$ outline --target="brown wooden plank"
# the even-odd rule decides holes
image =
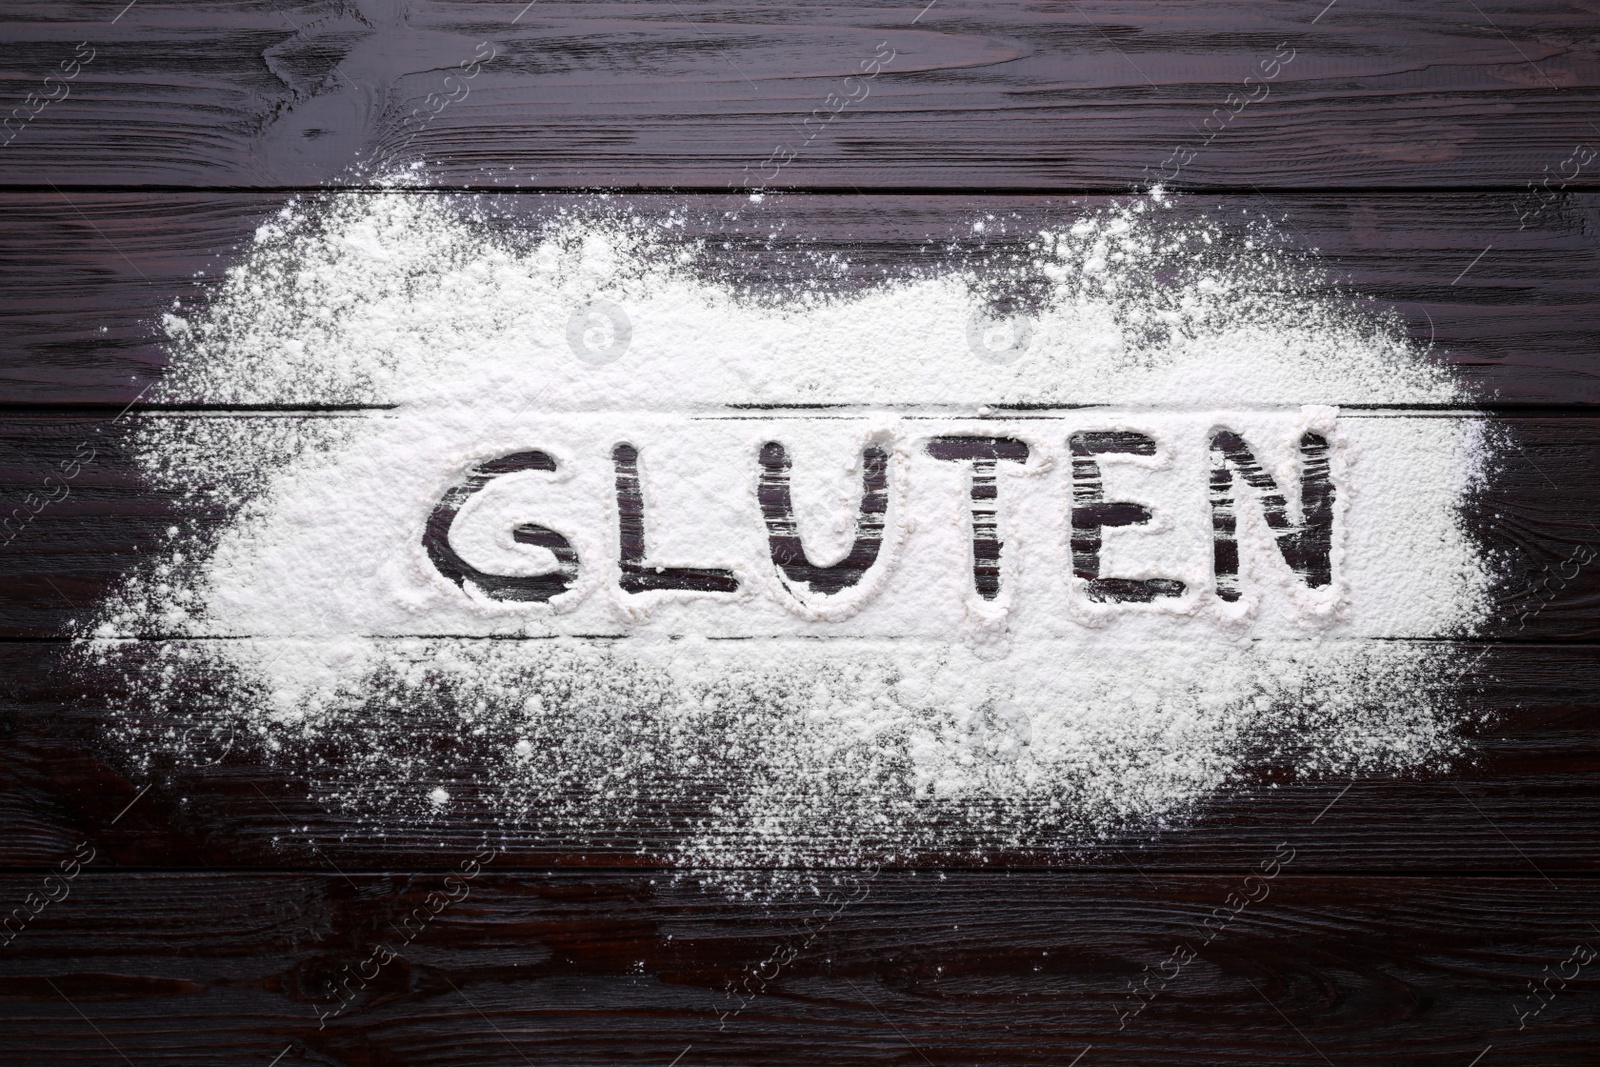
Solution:
[[[82,870],[65,899],[44,909],[0,957],[0,996],[8,1021],[0,1040],[7,1062],[265,1064],[287,1050],[281,1063],[459,1064],[592,1063],[793,1063],[797,1047],[813,1062],[920,1063],[1157,1064],[1326,1063],[1466,1064],[1492,1044],[1496,1063],[1590,1064],[1600,990],[1585,968],[1533,1016],[1528,984],[1573,967],[1574,945],[1592,945],[1600,888],[1591,879],[1373,878],[1296,873],[1302,853],[1292,837],[1219,875],[959,872],[866,876],[805,900],[767,905],[730,899],[720,891],[646,874],[497,873],[492,865],[452,887],[439,874],[169,875]],[[1206,943],[1204,921],[1267,862],[1293,848],[1296,858],[1247,892],[1258,896]],[[0,878],[0,899],[24,899],[42,880],[38,873]],[[351,975],[352,1004],[317,1028],[345,974]],[[1157,994],[1136,1014],[1130,988],[1148,975]],[[1176,945],[1195,952],[1167,983]],[[378,967],[380,941],[398,957]]]
[[[12,688],[0,806],[12,819],[0,863],[36,863],[89,836],[121,862],[187,866],[244,862],[317,867],[330,853],[340,865],[426,862],[441,847],[467,850],[498,829],[494,810],[470,800],[460,814],[427,826],[391,820],[381,841],[370,837],[368,816],[330,803],[327,767],[313,779],[242,749],[215,768],[172,767],[159,760],[156,775],[137,770],[104,734],[105,680],[66,674],[56,638],[126,571],[163,542],[165,527],[182,516],[176,503],[142,486],[118,447],[136,415],[114,425],[104,417],[17,415],[0,420],[10,455],[5,496],[13,501],[88,440],[98,449],[64,501],[46,507],[0,557],[12,643],[4,646]],[[1476,756],[1440,778],[1362,783],[1341,801],[1354,817],[1323,824],[1329,869],[1520,870],[1525,856],[1550,871],[1593,870],[1592,841],[1600,815],[1593,786],[1597,763],[1592,729],[1597,591],[1595,568],[1582,567],[1567,581],[1561,565],[1594,540],[1596,421],[1587,418],[1532,416],[1497,420],[1510,445],[1486,495],[1475,504],[1479,535],[1505,565],[1495,635],[1506,643],[1474,671],[1486,687],[1471,698],[1476,709],[1499,716],[1477,732]],[[1134,834],[1095,854],[1096,862],[1212,869],[1260,847],[1281,819],[1308,821],[1329,802],[1337,783],[1286,783],[1267,773],[1255,785],[1219,799],[1197,823],[1147,839]],[[673,851],[672,825],[618,825],[601,838],[572,841],[527,828],[510,835],[522,862],[637,863]],[[483,753],[444,751],[440,766],[464,784],[484,768]],[[455,737],[450,717],[422,708],[416,724],[419,736]],[[117,828],[108,822],[145,784],[155,789]],[[176,413],[161,418],[224,419],[227,413]],[[1478,647],[1463,645],[1463,663]]]
[[[535,817],[506,822],[502,803],[473,784],[502,749],[464,737],[448,710],[413,708],[414,735],[433,739],[426,775],[451,782],[452,807],[424,821],[338,800],[342,775],[357,773],[337,755],[317,763],[293,745],[276,759],[232,736],[218,736],[204,766],[177,759],[157,741],[131,748],[109,736],[102,681],[65,673],[53,647],[0,644],[0,663],[13,683],[0,711],[7,738],[0,756],[0,808],[8,819],[0,847],[0,867],[51,865],[81,841],[89,840],[107,866],[166,867],[248,866],[316,870],[435,865],[441,855],[473,851],[488,839],[508,848],[505,866],[650,866],[680,850],[695,810],[640,815],[578,838]],[[1135,829],[1101,842],[1062,841],[1062,850],[995,855],[995,861],[1024,866],[1081,865],[1150,871],[1231,869],[1292,832],[1309,850],[1302,868],[1338,872],[1594,873],[1600,864],[1592,844],[1600,833],[1600,747],[1592,728],[1600,679],[1593,645],[1561,647],[1503,646],[1472,665],[1466,676],[1469,705],[1486,720],[1467,729],[1468,751],[1439,773],[1308,782],[1263,759],[1251,778],[1215,797],[1195,818],[1161,830]],[[151,727],[183,731],[188,723],[179,706],[146,710]]]
[[[1239,225],[1268,213],[1293,248],[1319,250],[1328,279],[1316,292],[1330,299],[1371,299],[1374,312],[1390,309],[1488,402],[1570,404],[1600,403],[1600,377],[1593,354],[1600,348],[1600,305],[1593,288],[1600,238],[1600,194],[1569,195],[1519,228],[1518,199],[1499,194],[1399,195],[1192,196],[1177,211],[1218,215]],[[158,319],[179,298],[189,307],[204,299],[226,267],[238,262],[256,227],[288,199],[283,195],[42,193],[0,195],[0,230],[9,236],[0,258],[0,285],[9,296],[0,310],[0,403],[127,403],[167,361]],[[944,264],[1000,261],[1042,228],[1059,225],[1108,202],[1106,198],[857,195],[768,197],[760,206],[738,197],[636,196],[622,203],[648,216],[675,211],[687,217],[684,240],[722,232],[731,246],[713,261],[723,275],[757,287],[791,285],[815,272],[804,252],[840,253],[841,275],[816,282],[848,289]],[[511,195],[462,200],[504,227],[529,227],[561,210],[605,210],[588,197]],[[991,214],[1000,221],[975,238],[971,221]]]
[[[1586,844],[1596,827],[1594,738],[1584,725],[1593,708],[1597,588],[1594,568],[1580,568],[1571,581],[1558,580],[1576,548],[1594,544],[1596,425],[1589,419],[1532,417],[1499,420],[1511,442],[1492,488],[1477,505],[1482,539],[1507,563],[1496,635],[1512,642],[1481,667],[1483,677],[1500,679],[1476,699],[1478,707],[1508,716],[1482,732],[1481,759],[1446,779],[1364,784],[1345,800],[1360,817],[1327,830],[1339,835],[1330,862],[1362,868],[1514,868],[1521,858],[1499,836],[1503,830],[1543,867],[1591,870]],[[56,416],[11,416],[1,439],[13,451],[6,496],[14,500],[88,440],[100,450],[63,501],[42,511],[0,558],[7,579],[5,609],[12,637],[29,640],[7,646],[15,684],[4,804],[14,819],[4,859],[14,864],[56,854],[71,837],[97,831],[149,780],[129,771],[124,754],[107,750],[102,734],[103,692],[60,675],[57,645],[32,641],[61,634],[124,572],[161,543],[166,525],[181,517],[175,503],[141,487],[115,442],[130,423]],[[307,783],[290,768],[262,763],[258,754],[238,753],[237,761],[201,773],[178,767],[106,842],[129,863],[194,863],[319,864],[318,855],[298,842],[274,847],[292,824],[313,827],[307,838],[337,849],[338,863],[416,861],[440,847],[473,848],[494,820],[488,811],[430,828],[399,826],[381,843],[365,839],[362,819],[316,798],[327,782]],[[1165,834],[1136,860],[1110,861],[1209,867],[1260,844],[1264,812],[1308,819],[1328,801],[1327,785],[1264,786],[1222,800],[1195,826]],[[525,854],[591,862],[630,862],[640,840],[669,852],[671,828],[620,825],[611,839],[575,844],[530,833],[515,838]],[[418,730],[453,737],[449,722],[423,716]],[[457,769],[465,779],[479,769],[468,751]],[[1144,840],[1133,837],[1118,847],[1140,850]],[[1565,651],[1530,643],[1571,642]],[[162,417],[228,418],[221,414]]]
[[[221,412],[174,412],[152,417],[108,411],[91,415],[0,414],[0,501],[11,538],[0,550],[0,638],[61,638],[119,578],[165,542],[167,527],[178,521],[198,521],[197,533],[225,519],[223,511],[203,512],[143,483],[126,452],[129,436],[140,417],[218,420],[240,417]],[[1489,421],[1502,438],[1488,486],[1469,504],[1468,521],[1497,571],[1495,615],[1482,636],[1513,641],[1596,641],[1600,635],[1600,570],[1583,564],[1582,549],[1600,542],[1600,489],[1592,475],[1600,466],[1600,423],[1590,417],[1500,416]],[[279,414],[251,413],[248,418],[292,423],[309,416],[288,412]],[[62,480],[61,465],[92,454],[74,478]],[[361,418],[359,414],[333,413],[315,418]]]
[[[426,159],[429,178],[449,187],[724,186],[760,169],[778,145],[795,155],[773,184],[790,186],[1116,189],[1159,172],[1175,146],[1203,144],[1206,119],[1222,130],[1182,172],[1182,181],[1218,186],[1440,186],[1493,184],[1521,188],[1600,136],[1592,125],[1600,74],[1591,34],[1593,15],[1584,4],[1275,4],[1162,5],[1115,0],[1053,5],[955,0],[881,8],[833,3],[761,8],[693,0],[670,7],[616,3],[443,3],[334,5],[308,2],[81,4],[53,0],[0,23],[4,97],[22,108],[0,163],[0,183],[305,186],[343,178],[363,158]],[[869,83],[844,82],[887,48],[894,56]],[[89,52],[69,81],[45,82],[50,74]],[[855,101],[826,126],[834,96]],[[1274,72],[1263,88],[1245,78]],[[59,98],[42,107],[27,94]]]

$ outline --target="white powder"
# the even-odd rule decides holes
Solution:
[[[192,319],[168,316],[174,356],[163,396],[190,402],[388,406],[326,415],[149,416],[140,424],[141,459],[151,478],[188,499],[197,517],[162,560],[129,580],[84,639],[86,652],[125,677],[122,734],[145,761],[206,759],[219,744],[254,745],[310,779],[316,794],[374,822],[474,810],[512,832],[571,847],[662,851],[687,866],[806,865],[878,857],[1075,849],[1119,827],[1176,820],[1263,763],[1306,774],[1390,771],[1440,762],[1458,747],[1448,650],[1419,640],[1469,632],[1484,611],[1488,574],[1459,520],[1487,448],[1475,420],[1348,410],[1348,406],[1458,403],[1458,386],[1387,324],[1307,295],[1309,268],[1256,228],[1211,221],[1157,193],[1036,235],[1010,265],[926,270],[842,293],[802,286],[752,293],[728,277],[717,242],[683,238],[684,219],[565,215],[520,233],[432,198],[398,192],[297,203],[262,231],[215,301]],[[1237,482],[1240,599],[1221,600],[1213,578],[1209,438],[1220,428],[1242,435],[1300,520],[1301,435],[1327,440],[1335,493],[1332,581],[1314,589],[1283,562],[1254,495]],[[771,562],[758,494],[762,445],[788,448],[796,519],[810,561],[825,566],[851,551],[865,446],[888,453],[888,510],[879,558],[855,586],[829,596],[794,588]],[[1072,433],[1143,432],[1155,454],[1099,456],[1106,500],[1146,504],[1150,523],[1104,530],[1101,574],[1183,582],[1183,593],[1144,604],[1093,602],[1072,570]],[[440,573],[422,542],[433,507],[478,464],[533,449],[556,466],[494,477],[459,510],[448,544],[475,569],[500,576],[549,572],[556,557],[510,536],[526,522],[558,531],[578,555],[572,586],[546,603],[507,601]],[[619,588],[615,445],[637,447],[650,565],[724,569],[739,592],[628,594]],[[975,588],[967,467],[929,455],[929,440],[955,435],[1025,443],[1027,461],[998,464],[999,592]],[[193,720],[181,740],[140,718],[153,703]]]

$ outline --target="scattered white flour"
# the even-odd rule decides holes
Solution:
[[[181,495],[192,516],[163,558],[129,580],[83,637],[83,655],[124,679],[119,735],[146,766],[206,760],[253,745],[374,826],[472,813],[520,839],[655,854],[690,867],[800,866],[890,858],[1075,850],[1118,829],[1169,823],[1262,766],[1303,775],[1390,772],[1439,764],[1458,747],[1451,647],[1431,640],[1470,632],[1484,611],[1488,573],[1460,520],[1487,451],[1480,422],[1453,413],[1373,411],[1370,406],[1461,404],[1458,385],[1388,324],[1309,294],[1309,268],[1259,228],[1224,223],[1158,194],[1072,218],[1002,263],[956,262],[854,288],[750,285],[729,268],[722,239],[687,238],[684,218],[568,213],[522,231],[431,197],[397,192],[297,201],[269,224],[205,310],[167,316],[174,357],[160,399],[209,404],[360,406],[349,411],[150,414],[139,423],[140,460],[151,481]],[[1332,581],[1314,589],[1283,562],[1256,497],[1237,480],[1240,599],[1216,594],[1208,440],[1220,428],[1242,435],[1301,521],[1302,434],[1327,440],[1334,487]],[[826,566],[850,552],[867,445],[888,453],[888,509],[879,557],[854,586],[831,596],[794,588],[771,562],[758,494],[760,448],[771,440],[789,449],[796,521],[811,562]],[[1104,530],[1101,574],[1182,581],[1183,593],[1146,603],[1094,603],[1072,571],[1073,432],[1143,432],[1156,454],[1099,456],[1106,500],[1146,504],[1149,523]],[[521,523],[557,530],[577,554],[571,587],[546,602],[507,601],[440,573],[422,543],[431,512],[477,464],[534,449],[555,465],[491,478],[449,527],[449,546],[482,573],[533,576],[555,568],[552,551],[511,538]],[[637,447],[649,566],[719,568],[739,581],[737,593],[622,592],[614,446]],[[936,436],[988,436],[1024,442],[1027,460],[998,463],[995,504],[1002,553],[996,596],[975,589],[968,467],[927,453]]]

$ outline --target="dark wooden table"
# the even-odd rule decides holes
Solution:
[[[1600,962],[1578,967],[1579,945],[1600,946],[1600,581],[1592,564],[1552,585],[1566,561],[1600,548],[1600,180],[1600,3],[1447,2],[917,2],[895,5],[665,3],[38,0],[0,13],[0,82],[14,118],[0,137],[0,489],[9,513],[79,441],[100,443],[66,499],[45,508],[0,551],[0,910],[23,904],[60,865],[84,860],[67,897],[42,909],[0,952],[0,1061],[18,1064],[1015,1063],[1591,1065],[1600,1054]],[[1265,211],[1328,264],[1339,295],[1391,308],[1470,383],[1511,444],[1478,506],[1476,535],[1503,563],[1497,621],[1461,655],[1489,649],[1471,673],[1474,757],[1448,775],[1355,782],[1260,782],[1227,793],[1196,823],[1111,841],[1070,863],[1004,856],[985,866],[843,872],[831,898],[751,904],[617,850],[514,835],[461,905],[439,913],[352,1008],[318,1028],[322,988],[368,958],[376,931],[416,909],[484,839],[470,817],[365,832],[288,773],[241,757],[141,776],[104,737],[104,707],[60,659],[72,623],[158,540],[178,505],[142,485],[124,446],[143,406],[118,417],[166,362],[156,319],[174,300],[201,301],[260,221],[294,195],[331,186],[360,197],[363,160],[424,161],[422,188],[440,196],[491,198],[505,217],[542,215],[598,189],[709,219],[880,41],[896,52],[871,91],[780,169],[786,241],[851,252],[845,287],[916,260],[981,210],[1016,219],[1011,234],[1166,174],[1194,202]],[[1264,860],[1287,846],[1296,860],[1171,987],[1119,1030],[1132,986]],[[793,262],[779,245],[737,241],[729,261],[757,284],[780,283]],[[1292,51],[1264,100],[1225,104],[1252,70]],[[426,120],[453,69],[486,55],[470,93]]]

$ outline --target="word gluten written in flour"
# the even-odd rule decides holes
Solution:
[[[739,597],[751,583],[777,590],[786,605],[810,610],[858,596],[908,548],[907,534],[939,527],[965,540],[965,595],[990,604],[1003,597],[1013,542],[1034,538],[1052,546],[1071,595],[1099,605],[1148,605],[1201,595],[1231,604],[1241,599],[1241,524],[1256,531],[1262,573],[1278,573],[1306,590],[1323,590],[1334,581],[1335,488],[1328,435],[1307,429],[1277,441],[1278,463],[1268,464],[1244,433],[1214,424],[1183,449],[1152,432],[1130,429],[1076,429],[1064,435],[972,433],[907,434],[894,429],[863,429],[857,442],[814,444],[807,455],[850,477],[833,492],[834,527],[821,545],[808,538],[795,503],[796,459],[786,437],[804,439],[806,427],[795,420],[735,436],[715,454],[689,455],[661,432],[575,450],[548,447],[516,450],[476,464],[450,486],[433,508],[421,540],[433,569],[463,591],[500,602],[567,603],[608,582],[622,596]],[[1173,533],[1187,518],[1187,545],[1209,557],[1199,581],[1192,565],[1182,575],[1155,573],[1148,562],[1117,573],[1105,561],[1107,537],[1140,533]],[[581,469],[587,473],[585,500],[538,522],[517,518],[517,507],[482,508],[470,522],[467,512],[498,485],[521,485],[521,500],[531,500]],[[515,568],[474,561],[459,528],[487,522],[502,545],[516,546]],[[1108,484],[1108,469],[1125,476],[1179,475],[1167,516],[1149,492],[1120,494]],[[1173,454],[1185,451],[1201,460],[1173,473]],[[671,551],[657,555],[654,537],[677,531]],[[741,524],[764,537],[729,537],[727,527]],[[653,481],[644,476],[653,460],[672,468]],[[719,493],[743,500],[704,499]]]

